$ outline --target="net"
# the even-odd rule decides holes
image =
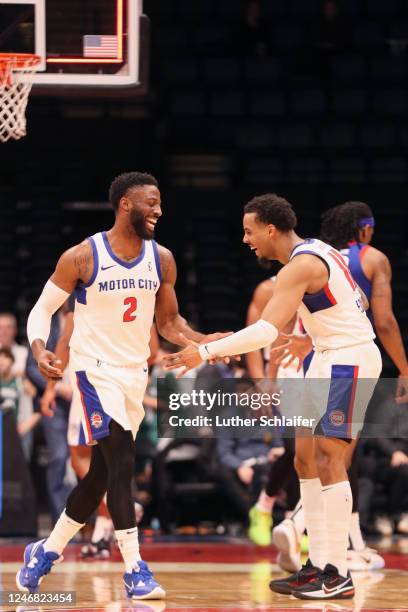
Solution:
[[[0,141],[5,142],[11,139],[19,139],[26,135],[26,119],[25,114],[28,98],[32,85],[32,76],[36,70],[40,61],[40,57],[32,54],[8,54],[0,53]]]

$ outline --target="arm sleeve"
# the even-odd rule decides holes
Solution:
[[[261,318],[259,321],[231,335],[216,341],[205,344],[199,345],[198,349],[202,359],[207,360],[216,356],[221,357],[232,355],[237,355],[253,351],[262,348],[274,342],[279,334],[278,329],[272,324]]]
[[[45,285],[43,291],[30,313],[27,322],[27,335],[31,347],[34,340],[39,339],[46,344],[49,336],[52,316],[62,305],[68,299],[70,294],[53,283],[50,279]]]

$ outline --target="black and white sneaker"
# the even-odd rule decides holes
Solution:
[[[310,581],[302,588],[294,590],[292,594],[297,598],[305,600],[350,599],[354,597],[355,591],[353,583],[349,571],[346,577],[340,575],[336,567],[330,564],[327,564],[320,576],[319,580]]]
[[[274,580],[270,582],[269,586],[272,591],[282,594],[294,594],[295,591],[302,589],[311,582],[316,581],[321,585],[321,578],[322,570],[313,566],[310,560],[308,560],[301,570],[285,578]]]

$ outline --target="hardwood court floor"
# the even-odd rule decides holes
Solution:
[[[356,597],[349,601],[303,602],[294,598],[273,593],[268,588],[269,580],[280,575],[279,569],[275,564],[275,551],[271,549],[261,549],[246,543],[179,542],[175,543],[150,543],[142,546],[142,554],[167,592],[167,602],[132,602],[126,599],[121,580],[123,569],[119,553],[115,550],[111,561],[80,561],[78,544],[67,548],[64,562],[54,568],[51,574],[43,582],[42,591],[76,591],[76,604],[72,606],[59,606],[52,609],[67,610],[88,610],[110,612],[141,612],[184,611],[203,612],[207,610],[222,612],[234,610],[306,610],[324,612],[355,610],[359,612],[408,610],[408,556],[402,550],[394,545],[382,551],[386,559],[386,569],[374,572],[354,572],[353,577],[356,588]],[[21,563],[23,544],[0,546],[1,590],[15,590],[15,574]],[[50,605],[39,606],[1,606],[1,610],[50,610]]]

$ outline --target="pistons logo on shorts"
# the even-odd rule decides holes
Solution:
[[[98,429],[102,426],[103,422],[103,418],[100,413],[96,412],[93,412],[90,417],[91,424],[94,428]]]
[[[329,418],[332,425],[336,426],[340,426],[344,424],[345,420],[345,416],[343,412],[339,410],[333,410],[330,414]]]

